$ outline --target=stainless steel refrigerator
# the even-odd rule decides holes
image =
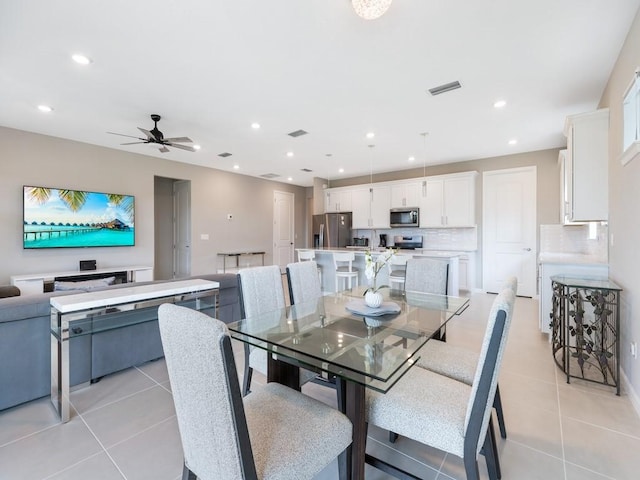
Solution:
[[[351,228],[352,226],[352,213],[330,213],[313,216],[313,248],[334,248],[345,247],[351,244],[352,236]]]

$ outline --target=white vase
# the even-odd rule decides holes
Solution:
[[[366,305],[371,308],[377,308],[381,306],[383,300],[383,296],[380,292],[368,291],[365,295],[364,300]]]

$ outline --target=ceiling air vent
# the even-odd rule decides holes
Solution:
[[[307,168],[302,168],[301,171],[309,173],[310,172],[312,172],[312,170]]]
[[[298,130],[288,133],[288,135],[295,138],[296,137],[302,136],[307,134],[309,133],[301,129],[299,130]]]
[[[428,90],[433,96],[448,92],[462,87],[459,81],[455,81],[453,82],[452,82],[435,87]]]
[[[264,174],[260,175],[260,177],[268,179],[271,179],[279,177],[280,175],[273,173],[266,173],[268,174]]]
[[[225,158],[231,156],[232,156],[232,154],[228,152],[224,152],[217,155],[220,157],[221,157]]]

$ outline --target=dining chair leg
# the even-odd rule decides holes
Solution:
[[[489,459],[486,459],[489,471],[490,477],[492,478],[501,479],[501,470],[498,453],[497,446],[495,431],[493,424],[493,421],[490,417],[488,428],[487,436],[491,437],[490,438],[491,448],[493,454],[490,461]],[[495,476],[491,477],[492,473],[492,469],[493,469]]]
[[[244,345],[244,372],[243,379],[242,396],[244,397],[250,393],[250,387],[252,378],[253,368],[249,367],[250,357],[250,353],[249,346],[246,342]]]
[[[500,396],[499,385],[497,385],[496,388],[496,394],[495,394],[493,407],[495,408],[499,427],[501,436],[505,440],[507,437],[506,428],[504,420],[503,410]]]
[[[183,469],[182,480],[197,480],[197,476],[185,465],[187,464],[183,464]]]

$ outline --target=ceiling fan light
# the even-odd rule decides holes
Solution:
[[[357,15],[367,20],[371,20],[379,18],[387,11],[393,0],[352,0],[352,5]]]

